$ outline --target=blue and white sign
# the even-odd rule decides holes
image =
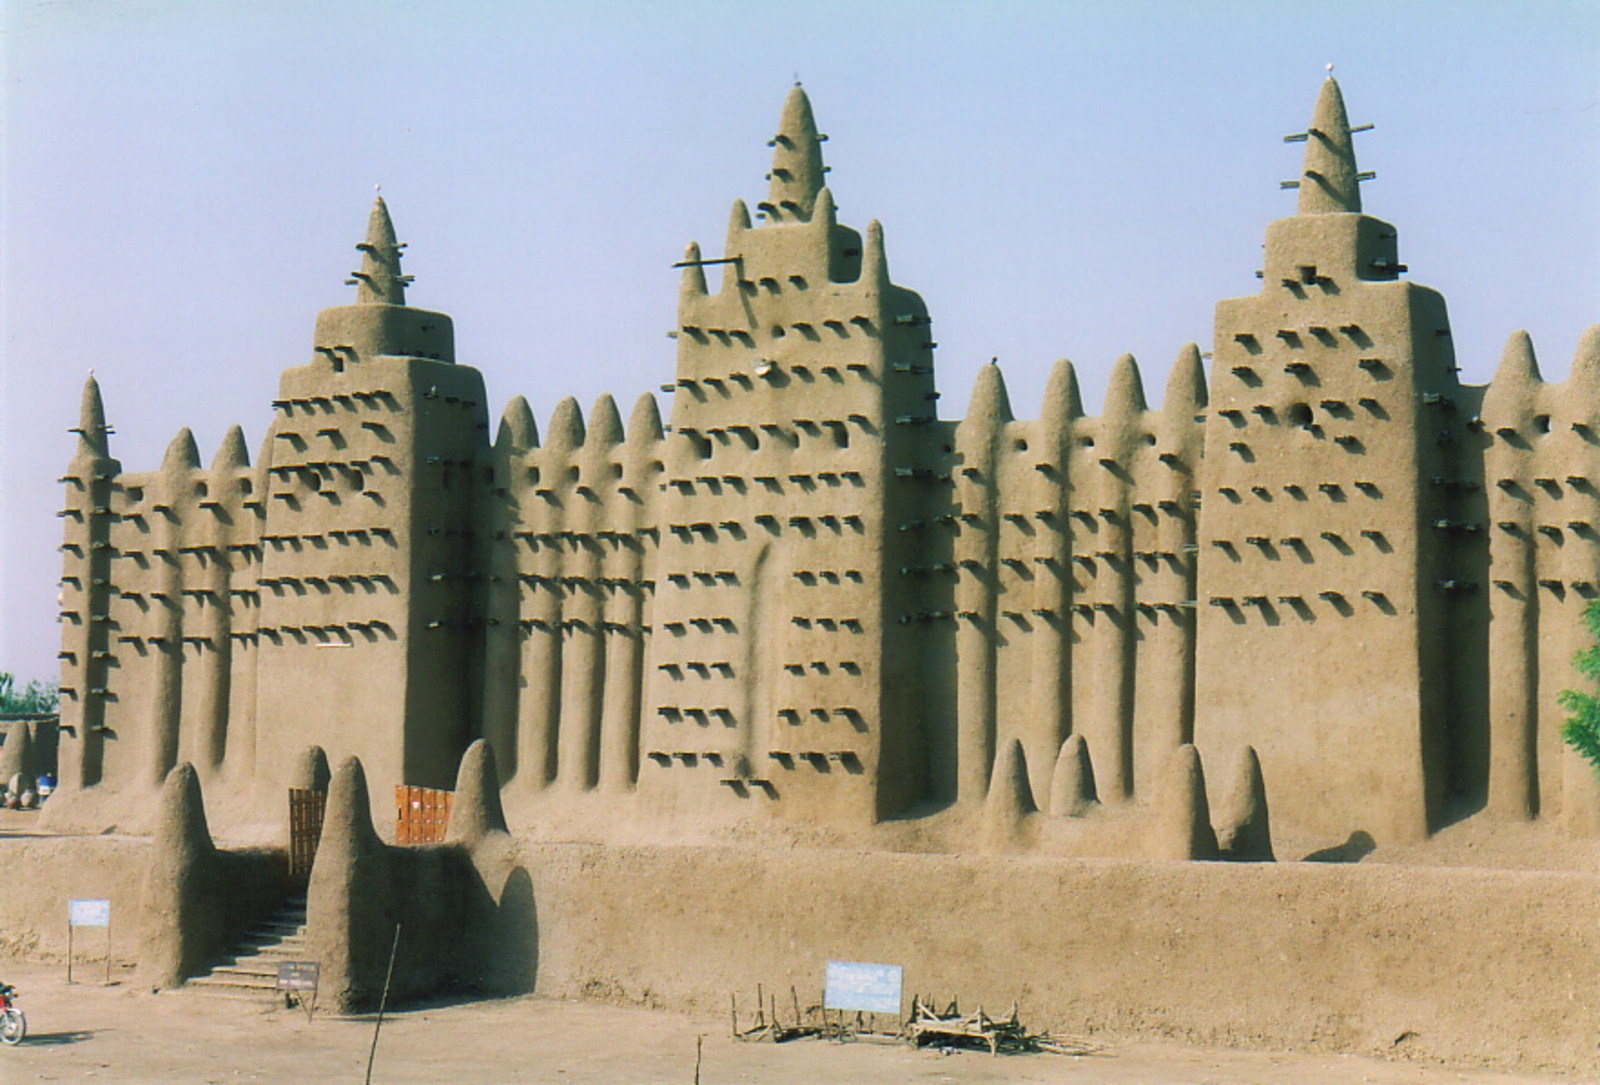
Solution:
[[[826,967],[824,1006],[829,1009],[894,1014],[901,1013],[903,968],[897,965],[828,961]]]
[[[105,899],[69,899],[69,925],[75,927],[110,927],[110,901]]]

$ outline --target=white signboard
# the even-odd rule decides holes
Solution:
[[[110,901],[105,899],[69,899],[69,925],[75,927],[109,927],[110,919]]]
[[[826,967],[824,1007],[830,1009],[892,1014],[901,1013],[903,968],[896,965],[828,961]]]

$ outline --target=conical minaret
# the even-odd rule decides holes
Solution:
[[[76,450],[63,481],[66,488],[63,508],[62,575],[60,583],[61,667],[60,675],[62,744],[59,760],[63,783],[69,789],[98,784],[103,768],[107,685],[112,672],[110,618],[115,592],[110,586],[113,498],[122,496],[122,488],[116,484],[121,465],[110,456],[108,432],[99,384],[91,373],[84,382],[76,431]]]
[[[808,96],[798,83],[789,93],[784,106],[778,132],[771,142],[774,149],[768,200],[759,207],[774,221],[810,221],[825,173],[820,146],[823,136],[819,136]]]
[[[356,246],[363,256],[361,269],[352,273],[346,284],[357,286],[356,304],[325,309],[319,314],[313,345],[319,361],[337,371],[380,355],[409,356],[448,362],[453,360],[453,326],[448,315],[407,308],[404,292],[412,277],[401,273],[401,254],[405,244],[398,242],[386,202],[380,197],[376,198],[369,217],[365,239]]]
[[[76,432],[78,440],[77,456],[84,459],[109,457],[109,448],[103,403],[99,384],[92,374],[86,378],[80,401],[80,418]]]
[[[412,277],[401,274],[401,251],[405,246],[397,241],[395,231],[385,202],[380,195],[375,200],[369,219],[366,239],[356,247],[363,253],[362,269],[352,274],[352,282],[358,286],[357,301],[362,304],[405,305],[404,290]]]
[[[1450,457],[1465,441],[1444,300],[1434,291],[1401,280],[1395,227],[1362,212],[1350,130],[1338,84],[1329,78],[1320,92],[1306,142],[1297,213],[1269,224],[1260,293],[1218,303],[1206,419],[1198,548],[1195,742],[1214,763],[1231,764],[1246,744],[1255,747],[1285,823],[1326,832],[1334,844],[1359,828],[1391,841],[1424,837],[1440,809],[1445,768],[1438,755],[1452,692],[1444,671],[1452,649],[1449,640],[1471,624],[1450,615],[1466,603],[1464,580],[1445,564],[1473,538],[1448,503],[1458,466]],[[1336,673],[1322,662],[1336,655],[1346,660]]]
[[[1306,151],[1299,186],[1299,214],[1304,215],[1338,212],[1361,212],[1361,198],[1352,135],[1339,85],[1330,74],[1323,84],[1306,137]]]
[[[338,755],[359,755],[381,797],[399,783],[445,788],[451,784],[477,702],[475,621],[482,622],[487,592],[476,530],[491,433],[481,374],[454,363],[451,317],[407,305],[394,224],[381,197],[369,215],[354,301],[318,313],[310,361],[281,375],[263,531],[257,717],[276,732],[258,743],[263,778],[286,779],[294,752],[316,742]]]

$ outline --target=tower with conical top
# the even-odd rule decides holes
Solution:
[[[282,373],[272,433],[260,576],[258,718],[264,722],[259,777],[274,785],[287,778],[292,760],[307,744],[362,758],[381,796],[397,783],[449,787],[449,769],[467,743],[478,690],[476,641],[482,622],[473,522],[476,469],[488,427],[479,372],[454,363],[451,318],[405,305],[400,246],[382,198],[373,205],[359,269],[349,282],[357,287],[356,304],[325,309],[317,317],[311,361]]]
[[[752,218],[742,200],[733,207],[724,256],[709,261],[690,245],[680,288],[677,373],[663,472],[651,663],[642,724],[641,792],[734,817],[780,809],[786,817],[861,823],[899,809],[917,797],[923,774],[915,732],[917,655],[896,623],[909,604],[898,572],[917,498],[914,489],[935,413],[929,323],[921,298],[889,281],[881,228],[871,223],[864,236],[837,221],[809,99],[798,85],[789,94],[773,145],[769,193]],[[720,267],[720,288],[708,288],[706,266]]]
[[[1395,227],[1363,213],[1352,136],[1339,87],[1330,76],[1321,89],[1311,127],[1287,140],[1306,143],[1297,214],[1269,225],[1260,293],[1218,303],[1204,462],[1195,738],[1209,762],[1254,744],[1273,795],[1275,819],[1332,834],[1366,830],[1382,840],[1418,840],[1437,822],[1448,781],[1442,740],[1451,708],[1445,675],[1452,610],[1471,586],[1449,573],[1451,549],[1480,528],[1455,517],[1449,501],[1454,451],[1463,432],[1453,408],[1459,393],[1444,301],[1432,290],[1400,281]]]
[[[112,585],[109,541],[113,516],[111,503],[120,464],[110,455],[108,433],[99,385],[92,374],[86,379],[81,400],[75,454],[62,481],[65,485],[63,556],[59,620],[62,626],[60,706],[62,730],[73,739],[64,745],[60,768],[64,787],[81,789],[101,783],[106,768],[106,682],[111,660],[112,636],[109,623],[111,599],[118,593]]]

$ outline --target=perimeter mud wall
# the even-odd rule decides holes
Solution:
[[[1106,1038],[1159,1037],[1207,1044],[1370,1053],[1385,1057],[1594,1075],[1600,1065],[1600,879],[1591,874],[1371,865],[1255,864],[1028,859],[790,849],[628,848],[523,842],[510,866],[532,882],[512,893],[530,929],[462,932],[475,946],[501,937],[537,963],[538,993],[726,1015],[732,993],[749,1013],[757,983],[782,995],[793,984],[806,1006],[818,1000],[825,960],[862,960],[904,965],[907,1005],[913,992],[1001,1013],[1016,999],[1028,1027]],[[111,898],[114,958],[131,962],[142,920],[140,886],[149,858],[145,841],[125,837],[35,838],[0,838],[0,954],[59,961],[65,953],[65,901],[75,896]],[[105,940],[91,930],[76,945],[80,960],[99,960]],[[516,989],[503,975],[488,987]]]
[[[138,951],[144,912],[142,889],[149,852],[148,839],[122,836],[60,836],[0,835],[0,955],[47,961],[66,960],[68,900],[74,899],[108,899],[111,903],[111,950],[114,961],[133,964]],[[106,941],[104,929],[77,930],[72,947],[75,960],[104,960]]]
[[[1588,874],[1383,866],[1261,865],[993,858],[948,855],[531,845],[524,848],[540,916],[539,991],[550,996],[593,998],[727,1015],[730,993],[750,1012],[758,982],[784,999],[793,984],[806,1006],[819,1000],[825,960],[871,961],[904,965],[906,1005],[914,992],[1002,1013],[1016,999],[1028,1026],[1083,1035],[1156,1036],[1209,1044],[1366,1052],[1382,1056],[1591,1073],[1600,1068],[1600,879]]]

